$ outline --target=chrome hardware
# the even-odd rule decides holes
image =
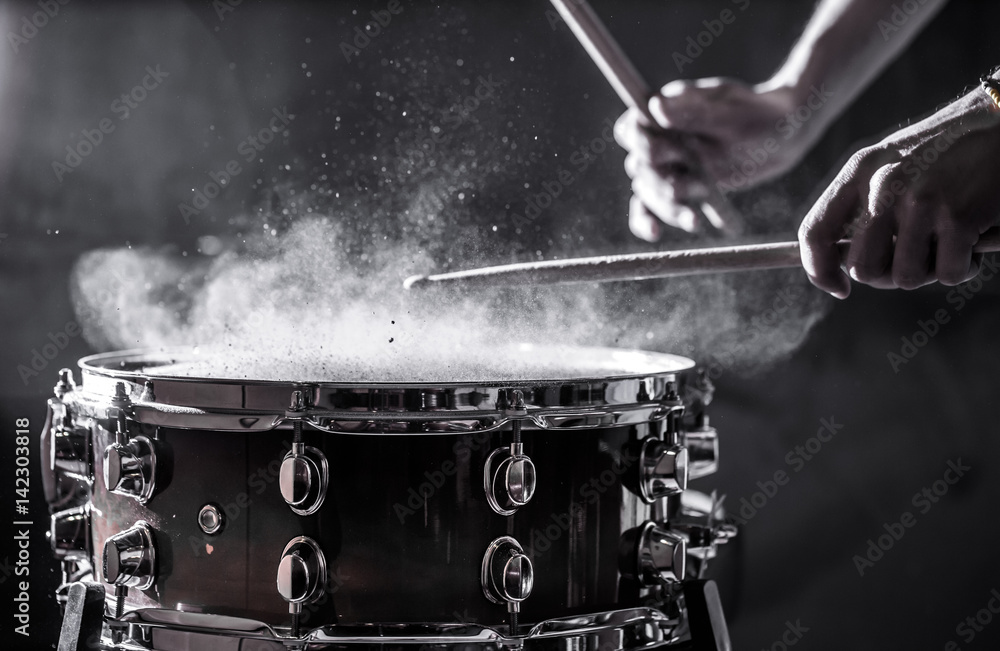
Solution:
[[[723,500],[717,497],[716,492],[709,495],[696,491],[687,491],[680,497],[680,509],[671,524],[672,530],[686,538],[688,542],[688,555],[701,561],[706,561],[716,557],[717,545],[726,543],[738,533],[737,526],[726,522]]]
[[[140,402],[155,403],[156,401],[156,396],[154,390],[154,383],[150,380],[146,380],[144,383],[144,388],[139,400]]]
[[[286,413],[291,416],[294,416],[299,414],[307,409],[306,395],[304,391],[300,389],[296,389],[291,392],[291,394],[288,408]]]
[[[698,428],[687,432],[684,437],[689,456],[689,478],[693,479],[703,477],[715,473],[718,468],[719,450],[718,435],[716,430],[708,425],[708,416],[703,416],[699,419]]]
[[[279,484],[281,495],[294,513],[303,516],[310,515],[319,510],[325,499],[329,482],[329,465],[325,456],[319,449],[296,442],[284,458],[280,467]]]
[[[59,560],[70,560],[77,559],[90,560],[90,540],[91,527],[89,506],[82,506],[54,513],[51,517],[50,528],[48,535],[54,556]]]
[[[104,546],[103,555],[103,574],[105,581],[116,586],[134,588],[145,590],[153,586],[156,578],[156,549],[154,536],[151,528],[145,521],[139,521],[130,528],[108,538]]]
[[[499,448],[491,452],[485,463],[484,472],[484,488],[489,505],[498,514],[508,516],[530,501],[536,489],[536,477],[535,466],[529,457],[523,454],[523,443],[512,443],[509,448]]]
[[[654,437],[649,437],[643,443],[640,455],[639,474],[639,489],[640,495],[646,503],[652,503],[658,499],[682,493],[687,488],[688,478],[688,453],[685,447],[678,445],[670,445]]]
[[[57,398],[61,400],[66,394],[75,390],[76,386],[71,370],[67,368],[64,368],[59,371],[59,379],[54,387],[54,393]]]
[[[633,529],[623,534],[620,570],[624,577],[636,580],[645,585],[650,586],[677,582],[684,579],[686,568],[687,544],[685,538],[664,528],[650,520],[637,529]]]
[[[533,586],[533,568],[529,558],[524,554],[521,545],[513,538],[505,536],[494,540],[489,546],[484,556],[482,565],[481,582],[485,596],[493,603],[507,604],[509,612],[517,612],[519,603],[529,597]]]
[[[306,394],[303,390],[297,389],[292,391],[289,405],[285,415],[292,423],[294,432],[292,447],[283,459],[279,475],[279,488],[282,496],[293,512],[302,516],[310,515],[318,511],[325,499],[329,481],[329,465],[324,454],[317,448],[303,445],[302,438],[303,416],[307,408]]]
[[[271,431],[289,421],[290,392],[302,390],[307,408],[294,416],[318,431],[348,435],[428,433],[435,436],[445,432],[496,431],[510,427],[511,419],[520,418],[504,408],[512,391],[509,387],[485,386],[480,383],[423,383],[411,386],[377,385],[363,386],[340,383],[299,383],[275,381],[198,379],[197,384],[202,401],[197,408],[185,403],[193,379],[158,376],[153,369],[166,364],[184,364],[198,358],[188,347],[147,352],[106,353],[80,360],[87,399],[74,404],[75,415],[104,421],[118,412],[108,408],[116,394],[116,380],[124,380],[128,388],[121,395],[141,396],[146,379],[154,380],[156,403],[138,400],[127,405],[129,422],[173,428],[247,433]],[[656,418],[670,381],[685,395],[695,365],[691,360],[671,355],[595,348],[553,347],[519,344],[498,346],[494,354],[544,361],[554,354],[585,357],[590,368],[620,369],[613,378],[600,378],[600,391],[594,391],[596,378],[578,377],[559,381],[560,399],[549,400],[555,385],[548,381],[518,380],[533,428],[560,431],[645,424]],[[651,401],[635,402],[640,384],[644,384]],[[128,369],[151,368],[145,375]],[[251,394],[255,397],[252,406],[243,398]]]
[[[224,528],[225,520],[223,513],[218,507],[213,504],[206,504],[200,510],[198,514],[198,524],[200,528],[205,534],[212,535],[219,533]]]
[[[279,594],[291,604],[302,604],[311,602],[317,598],[325,586],[327,578],[327,567],[324,554],[317,543],[309,537],[300,536],[291,540],[284,548],[279,563],[276,583]]]
[[[124,425],[124,418],[132,406],[128,388],[125,382],[118,381],[115,385],[115,393],[111,400],[111,406],[107,408],[106,417],[113,420],[118,419],[119,429],[122,429]]]
[[[504,417],[511,419],[512,442],[508,448],[499,448],[491,452],[484,466],[484,488],[488,503],[495,512],[504,516],[512,515],[519,508],[526,505],[531,499],[536,489],[536,473],[534,464],[528,456],[524,454],[521,436],[523,419],[527,418],[527,410],[522,390],[500,392],[497,405]]]
[[[111,492],[132,497],[144,504],[150,499],[155,489],[156,460],[154,447],[150,439],[144,436],[137,436],[126,443],[119,442],[113,443],[105,449],[103,474],[106,488]]]
[[[73,417],[68,405],[58,398],[50,398],[48,402],[47,418],[40,439],[40,450],[42,457],[42,484],[46,500],[54,512],[85,504],[89,500],[90,474],[90,453],[89,432],[87,428],[74,426]],[[68,390],[62,394],[67,395]]]
[[[278,592],[289,604],[289,611],[292,620],[291,630],[294,637],[299,635],[299,618],[303,604],[315,601],[324,591],[327,581],[327,567],[324,554],[317,543],[309,537],[300,536],[291,540],[284,549],[278,567],[276,583]]]
[[[51,461],[53,470],[80,480],[89,481],[89,429],[74,427],[70,413],[65,406],[52,400],[53,421],[59,421],[53,423]]]
[[[686,624],[653,608],[638,607],[541,621],[523,637],[509,638],[502,629],[471,623],[369,624],[333,625],[312,628],[308,635],[308,648],[312,651],[342,651],[349,648],[387,648],[411,651],[433,648],[442,651],[471,651],[496,649],[545,648],[572,649],[576,651],[605,651],[612,649],[640,651],[678,643],[690,637]],[[120,619],[107,621],[108,628],[121,631],[125,638],[123,647],[131,649],[151,649],[153,638],[169,638],[172,648],[194,651],[214,651],[219,648],[260,649],[291,649],[287,635],[260,621],[237,617],[161,608],[139,608],[124,614]]]

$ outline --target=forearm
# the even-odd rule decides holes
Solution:
[[[945,4],[946,0],[912,0],[912,5],[898,0],[821,0],[805,30],[783,66],[761,87],[768,88],[788,88],[803,103],[816,88],[823,90],[825,101],[822,111],[818,111],[809,121],[802,135],[809,141],[815,141],[841,113],[915,37]]]

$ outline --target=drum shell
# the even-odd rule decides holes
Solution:
[[[101,566],[100,554],[108,537],[144,519],[153,528],[157,547],[157,580],[150,590],[130,592],[128,606],[171,608],[252,618],[277,626],[289,624],[288,605],[276,591],[276,572],[284,545],[297,536],[307,536],[319,543],[329,566],[329,579],[319,601],[303,606],[303,627],[372,622],[473,622],[495,626],[506,620],[506,608],[486,599],[480,577],[484,552],[496,537],[511,536],[520,542],[534,566],[534,589],[522,606],[523,623],[639,605],[638,593],[620,581],[618,563],[621,534],[651,517],[650,510],[626,485],[637,468],[637,442],[663,428],[661,421],[583,429],[548,430],[526,427],[523,431],[524,451],[536,465],[537,489],[531,501],[511,516],[498,515],[487,503],[482,477],[488,454],[511,443],[509,430],[432,435],[336,435],[305,428],[303,442],[322,451],[330,466],[330,483],[323,506],[314,515],[298,516],[284,502],[277,483],[281,461],[291,447],[292,431],[281,428],[264,432],[219,432],[130,424],[155,441],[158,471],[156,492],[147,503],[106,491],[101,453],[94,454],[93,535],[96,568]],[[198,511],[209,503],[224,513],[224,528],[212,536],[198,528]],[[94,450],[101,451],[115,440],[109,429],[93,422]]]

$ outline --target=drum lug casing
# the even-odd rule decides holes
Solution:
[[[156,488],[156,453],[153,441],[144,436],[137,436],[127,443],[113,443],[104,450],[104,479],[106,487],[110,492],[131,497],[144,504],[150,500]]]
[[[689,463],[689,479],[697,479],[714,473],[718,470],[719,458],[719,445],[717,431],[709,425],[708,416],[702,414],[698,419],[696,429],[686,431],[683,438],[688,451]]]
[[[287,453],[282,462],[279,474],[279,489],[284,500],[292,511],[301,516],[311,515],[317,512],[324,502],[329,484],[329,464],[324,454],[319,449],[299,443],[293,443],[292,449]]]
[[[641,585],[652,586],[676,583],[684,579],[686,570],[687,542],[684,537],[666,529],[654,522],[650,521],[639,527],[628,531],[622,536],[619,568],[623,577],[638,581]]]
[[[513,537],[505,536],[492,541],[483,557],[481,579],[484,595],[493,603],[508,605],[512,612],[516,612],[518,604],[528,598],[532,592],[534,581],[534,571],[531,561],[524,553],[522,546]]]
[[[104,547],[102,569],[105,581],[113,585],[144,590],[151,588],[156,581],[157,559],[155,539],[151,527],[144,521],[139,521],[131,527],[108,538]]]

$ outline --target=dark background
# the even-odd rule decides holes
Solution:
[[[405,10],[355,58],[345,61],[338,45],[386,3],[257,3],[247,0],[221,19],[209,3],[70,3],[15,54],[7,39],[0,50],[0,264],[0,431],[9,432],[0,454],[2,513],[13,513],[13,419],[27,417],[37,437],[57,370],[95,350],[77,336],[39,373],[23,379],[19,369],[74,317],[68,278],[78,256],[93,248],[149,245],[196,257],[206,255],[206,234],[234,247],[266,217],[283,228],[307,211],[336,213],[365,237],[419,238],[444,267],[529,257],[649,249],[629,236],[625,219],[629,184],[620,166],[625,154],[611,146],[532,227],[516,234],[509,216],[523,206],[524,184],[553,178],[562,160],[597,135],[622,107],[546,2],[401,2]],[[998,481],[990,468],[1000,455],[996,441],[997,283],[992,281],[959,311],[942,288],[890,293],[857,288],[846,303],[814,299],[830,311],[794,355],[749,376],[721,369],[711,415],[722,436],[722,471],[697,489],[717,487],[734,507],[778,470],[791,470],[784,458],[831,417],[844,428],[744,526],[742,551],[745,572],[729,627],[737,649],[767,648],[797,619],[810,629],[796,646],[805,649],[943,648],[952,639],[963,648],[997,648],[1000,623],[992,623],[968,645],[956,635],[956,625],[985,606],[1000,582],[996,549]],[[737,200],[759,236],[789,239],[810,200],[852,149],[954,97],[1000,60],[994,34],[1000,15],[996,2],[954,2],[943,11],[910,48],[849,110],[801,165],[786,177]],[[781,63],[812,9],[812,4],[755,0],[682,74],[687,77],[722,75],[761,81]],[[670,56],[730,2],[595,2],[595,6],[649,80],[660,84],[679,76]],[[242,173],[205,213],[185,224],[176,207],[235,155],[236,144],[263,125],[280,105],[297,115],[293,128]],[[171,76],[71,174],[57,182],[50,163],[109,112],[109,103],[159,63]],[[58,579],[44,537],[47,514],[38,482],[32,487],[32,649],[52,646],[60,622],[50,593]],[[851,558],[912,506],[911,496],[942,477],[950,459],[973,469],[861,578]],[[479,74],[502,81],[496,102],[475,112],[463,129],[431,156],[413,153],[443,110],[474,92]],[[436,230],[382,218],[395,202],[438,182],[449,206],[458,191],[471,196]],[[942,307],[953,318],[896,373],[886,357]],[[37,9],[34,3],[0,3],[4,35]],[[0,614],[13,612],[13,580],[0,572]],[[725,350],[675,350],[707,364]],[[495,223],[500,227],[486,247],[481,233]],[[3,535],[0,559],[17,550]],[[692,244],[678,235],[662,247]]]

